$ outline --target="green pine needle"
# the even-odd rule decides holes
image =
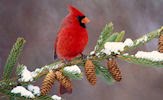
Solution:
[[[114,81],[115,83],[115,81],[112,76],[109,72],[107,68],[101,64],[99,63],[101,62],[93,62],[95,66],[96,71],[96,75],[100,76],[107,84],[112,84]]]
[[[14,44],[12,49],[11,50],[6,62],[3,74],[3,79],[9,79],[11,75],[13,67],[14,67],[17,61],[19,56],[22,51],[24,45],[26,41],[25,42],[24,38],[18,38],[15,44]]]
[[[123,40],[125,33],[125,31],[121,31],[118,35],[115,41],[116,42],[121,42]]]
[[[106,40],[104,44],[107,42],[116,42],[114,41],[118,38],[116,37],[120,34],[117,32],[115,33],[114,33],[107,39]]]
[[[124,52],[126,52],[130,50],[132,50],[145,44],[149,42],[155,38],[158,38],[163,31],[163,27],[161,27],[161,28],[154,31],[148,33],[135,40],[134,41],[134,45],[128,48],[125,48]]]
[[[119,58],[130,63],[138,64],[145,65],[149,67],[149,66],[154,67],[163,67],[163,61],[153,61],[148,59],[142,58],[136,58],[135,56],[127,55],[119,55],[118,58]]]
[[[104,29],[103,29],[99,38],[96,45],[95,50],[96,53],[101,51],[104,47],[104,44],[107,42],[118,42],[122,41],[125,34],[125,32],[123,31],[119,33],[117,32],[113,33],[113,25],[114,24],[110,23],[106,25]]]
[[[111,23],[107,24],[106,25],[102,31],[100,36],[97,42],[95,49],[96,52],[98,52],[103,49],[104,43],[106,43],[106,42],[111,35],[111,34],[113,31],[113,24]]]
[[[16,70],[16,74],[18,75],[22,75],[21,74],[25,67],[22,63],[21,66],[19,63]]]

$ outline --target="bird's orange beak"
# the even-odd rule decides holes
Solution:
[[[85,24],[90,22],[90,20],[86,17],[82,19],[81,22],[82,23],[84,23]]]

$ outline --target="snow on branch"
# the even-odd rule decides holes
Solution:
[[[67,66],[63,68],[63,71],[64,75],[70,77],[72,79],[82,79],[83,78],[82,73],[80,69],[77,65],[73,65],[71,66]]]
[[[133,46],[133,41],[129,38],[127,39],[123,42],[106,42],[104,45],[104,49],[101,51],[108,55],[111,55],[112,53],[116,54],[120,54],[123,50],[124,52],[124,48],[127,47]]]
[[[33,77],[37,75],[36,74],[29,71],[26,66],[22,66],[23,68],[21,69],[23,69],[20,74],[21,78],[18,80],[21,82],[29,82],[33,81]]]
[[[33,92],[31,92],[22,86],[18,86],[14,88],[11,90],[11,93],[16,94],[20,94],[22,96],[29,98],[35,98],[34,94],[31,93]]]
[[[54,100],[61,100],[61,97],[57,96],[58,95],[53,95],[51,98]]]
[[[138,51],[135,55],[131,55],[127,54],[128,55],[124,54],[118,56],[118,58],[119,58],[126,61],[130,63],[140,64],[148,66],[159,67],[163,67],[163,53],[159,53],[158,51],[146,52],[142,51]]]
[[[40,88],[38,86],[34,86],[30,84],[31,85],[28,85],[27,89],[33,93],[34,95],[39,96],[40,96]]]
[[[135,55],[135,57],[140,58],[142,58],[154,61],[163,61],[163,53],[157,52],[159,51],[146,52],[142,51],[138,51]]]

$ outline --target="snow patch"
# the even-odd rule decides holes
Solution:
[[[139,58],[143,58],[148,59],[154,61],[163,61],[163,53],[157,52],[159,51],[146,52],[142,51],[138,51],[135,55],[135,57]]]
[[[21,78],[18,80],[24,82],[28,82],[33,81],[33,76],[34,78],[35,74],[30,72],[27,68],[25,65],[24,68],[21,73]]]
[[[122,54],[125,56],[130,55],[127,53]]]
[[[126,46],[131,47],[129,46],[133,46],[134,43],[133,42],[131,39],[127,38],[124,42],[106,42],[104,45],[104,50],[103,48],[102,52],[108,55],[112,54],[110,53],[120,54],[121,50],[122,52]]]
[[[57,96],[58,95],[53,95],[51,98],[54,100],[61,100],[61,97]]]
[[[91,55],[95,54],[95,51],[91,51],[90,54]]]
[[[33,92],[28,91],[28,90],[21,86],[18,86],[14,88],[11,90],[11,93],[17,94],[20,93],[20,95],[28,98],[35,98],[35,96],[31,93]]]
[[[134,43],[132,39],[128,38],[124,41],[124,45],[126,46],[130,46],[128,47],[133,46]]]
[[[147,41],[148,39],[147,35],[146,35],[141,38],[137,40],[136,41],[136,45],[140,43],[143,43]]]
[[[63,69],[65,71],[69,72],[73,74],[80,74],[81,72],[80,68],[76,65],[71,65],[73,66],[68,66]]]
[[[104,44],[104,49],[101,51],[109,55],[113,52],[113,53],[118,54],[120,54],[120,51],[123,51],[125,46],[124,43],[120,42],[108,42]]]
[[[34,95],[39,96],[40,96],[40,88],[38,86],[28,85],[27,89],[33,93]]]

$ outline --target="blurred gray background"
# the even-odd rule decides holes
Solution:
[[[156,29],[163,25],[163,0],[0,0],[0,73],[2,74],[2,70],[9,52],[11,48],[17,37],[24,37],[27,41],[23,53],[19,62],[20,63],[27,65],[30,70],[34,70],[36,67],[40,67],[46,64],[53,62],[53,44],[61,21],[68,13],[67,8],[67,4],[72,4],[86,14],[90,18],[91,22],[87,26],[89,33],[89,43],[84,53],[88,53],[93,50],[100,32],[105,25],[106,24],[112,21],[114,24],[116,31],[126,30],[126,37],[130,38],[135,39],[146,33]],[[118,61],[121,71],[122,69],[123,79],[121,82],[110,85],[106,84],[99,78],[96,86],[91,86],[85,78],[81,81],[73,81],[74,87],[72,95],[65,95],[62,97],[66,100],[163,100],[163,69],[159,68],[144,67],[143,65],[136,65],[121,61]],[[140,48],[137,50],[142,50],[151,51],[157,49],[157,40],[155,40]],[[56,94],[57,87],[54,87],[52,94]],[[40,85],[41,80],[35,84]],[[1,100],[6,100],[2,98],[1,98]]]

